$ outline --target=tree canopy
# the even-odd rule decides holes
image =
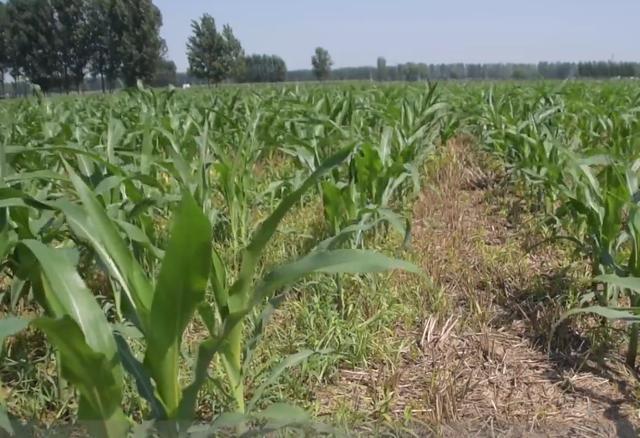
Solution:
[[[244,57],[244,52],[239,41],[234,35],[232,29],[229,25],[224,25],[222,32],[218,32],[214,18],[205,13],[198,21],[193,20],[191,25],[193,33],[188,39],[187,48],[187,54],[189,65],[189,74],[197,78],[205,80],[209,83],[218,83],[232,76],[236,76],[242,73]]]
[[[286,80],[287,74],[287,68],[284,60],[276,55],[259,55],[255,54],[245,58],[244,65],[244,71],[240,78],[241,82],[281,82]]]
[[[122,62],[121,69],[122,77],[126,86],[134,86],[139,79],[147,82],[152,79],[157,65],[166,51],[166,44],[159,34],[162,23],[162,16],[160,10],[149,0],[124,0],[125,6],[124,23],[121,41],[121,58]]]
[[[149,0],[9,0],[5,5],[0,3],[0,24],[6,12],[5,24],[0,27],[0,73],[8,69],[14,78],[24,78],[40,87],[45,91],[52,89],[68,90],[80,87],[89,72],[107,79],[111,85],[118,77],[122,77],[126,85],[132,86],[139,80],[148,81],[153,77],[162,55],[165,45],[159,33],[162,20],[160,10]]]
[[[152,86],[162,87],[178,83],[177,82],[177,71],[176,64],[172,61],[163,58],[159,62],[155,70],[154,75],[150,82]]]
[[[331,73],[331,69],[333,62],[327,50],[321,47],[317,47],[311,61],[313,69],[314,74],[318,80],[325,80],[329,78]]]
[[[7,30],[8,24],[6,12],[6,7],[4,3],[0,3],[0,96],[4,96],[5,92],[4,84],[5,82],[5,74],[9,68],[8,43],[8,39]]]

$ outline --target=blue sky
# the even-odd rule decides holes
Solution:
[[[602,60],[610,59],[640,61],[640,0],[539,0],[535,1],[513,0],[326,0],[320,1],[298,0],[261,1],[257,0],[212,1],[198,0],[155,0],[163,15],[162,35],[166,39],[170,56],[182,72],[187,66],[185,44],[191,32],[190,22],[206,12],[214,17],[218,26],[229,23],[248,54],[255,53],[278,54],[286,61],[289,69],[308,68],[313,50],[319,45],[328,49],[336,66],[374,65],[378,56],[386,57],[388,64],[410,61],[432,63],[467,62],[516,62]]]

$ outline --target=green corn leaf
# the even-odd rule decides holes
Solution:
[[[119,145],[126,132],[125,128],[122,122],[115,118],[111,117],[108,124],[106,144],[106,152],[107,158],[110,163],[115,163],[115,149],[117,145]]]
[[[225,264],[215,249],[212,252],[212,256],[211,282],[217,307],[221,317],[223,318],[227,316],[229,311],[228,306],[228,290]]]
[[[114,373],[113,360],[91,348],[78,324],[67,315],[59,319],[40,318],[33,321],[32,325],[45,333],[49,341],[58,351],[61,363],[62,376],[73,385],[81,395],[79,415],[80,419],[89,421],[96,428],[92,431],[99,435],[114,437],[126,435],[129,424],[121,408],[122,392],[120,377],[118,373]]]
[[[135,357],[126,340],[121,334],[117,333],[115,337],[119,354],[124,368],[134,378],[139,395],[143,397],[148,402],[154,419],[159,420],[166,420],[167,416],[166,409],[156,395],[156,389],[149,375],[139,360]]]
[[[286,214],[300,199],[305,192],[326,172],[343,162],[352,152],[353,147],[346,147],[328,159],[320,166],[303,182],[301,186],[283,199],[275,210],[259,227],[244,252],[241,270],[239,278],[232,286],[229,293],[230,311],[234,313],[243,310],[244,304],[248,298],[246,295],[255,271],[256,265],[265,247],[275,232],[279,224]]]
[[[71,180],[82,202],[82,208],[63,200],[51,204],[64,213],[70,225],[79,237],[89,242],[94,250],[108,269],[110,273],[122,287],[145,331],[153,297],[153,290],[143,270],[134,258],[120,235],[116,226],[108,216],[105,210],[92,191],[72,170],[68,168]]]
[[[290,209],[299,201],[302,196],[323,174],[344,161],[352,153],[352,146],[343,149],[328,159],[304,181],[300,187],[285,197],[279,204],[271,215],[259,226],[249,244],[243,252],[241,268],[238,278],[229,290],[228,299],[228,309],[229,315],[243,315],[248,312],[247,305],[250,301],[249,292],[255,273],[256,267],[264,249],[276,231],[279,224]],[[234,325],[225,342],[223,361],[230,382],[231,390],[239,411],[244,411],[244,392],[242,378],[242,348],[243,324],[239,322]],[[249,308],[254,306],[256,302],[252,302]]]
[[[0,351],[4,344],[4,342],[7,337],[13,336],[18,333],[27,328],[31,320],[28,319],[10,316],[0,319]]]
[[[118,226],[126,235],[130,240],[136,242],[141,243],[155,258],[162,259],[164,255],[164,251],[161,250],[154,245],[144,231],[138,227],[128,222],[119,220],[113,220]]]
[[[8,188],[0,188],[0,207],[30,207],[45,210],[52,208],[46,204],[19,190]]]
[[[183,333],[199,304],[204,300],[211,262],[211,225],[189,193],[185,192],[175,217],[170,240],[165,255],[157,283],[151,310],[150,322],[151,332],[147,334],[147,349],[145,355],[144,364],[155,381],[160,396],[167,409],[167,413],[170,418],[175,417],[180,400],[180,387],[178,379],[178,372],[180,348]]]
[[[622,288],[632,290],[636,292],[640,293],[640,278],[634,277],[622,277],[615,275],[601,275],[594,278],[594,281],[606,283]]]
[[[16,277],[15,276],[11,284],[10,297],[10,307],[12,310],[15,309],[27,283],[27,281]]]
[[[242,427],[246,423],[251,420],[250,416],[244,414],[233,412],[225,412],[216,417],[211,424],[205,425],[196,425],[189,428],[187,432],[189,437],[196,438],[208,438],[212,436],[225,436],[234,432],[238,427]]]
[[[194,370],[194,376],[192,382],[183,389],[179,410],[179,418],[192,418],[195,412],[198,393],[202,386],[208,378],[208,373],[209,365],[216,354],[223,353],[229,342],[231,336],[241,324],[250,311],[245,310],[231,314],[226,318],[218,336],[209,338],[204,341],[199,345]],[[240,369],[240,364],[237,368]]]
[[[284,403],[275,403],[266,408],[264,411],[254,414],[254,416],[262,420],[266,420],[266,424],[262,427],[262,432],[278,431],[277,430],[289,427],[301,427],[311,423],[311,415],[302,408]]]
[[[16,242],[15,236],[9,232],[8,228],[4,227],[0,232],[0,263],[2,263],[7,256],[11,251]]]
[[[68,178],[65,176],[53,171],[49,170],[37,170],[30,172],[23,172],[6,177],[5,180],[8,183],[24,182],[33,180],[37,179],[41,179],[47,181],[68,181]]]
[[[291,263],[283,265],[271,271],[257,287],[252,298],[255,305],[276,290],[314,272],[334,274],[339,273],[349,273],[353,274],[381,272],[394,269],[400,269],[418,274],[422,274],[419,268],[408,262],[391,258],[379,253],[371,251],[354,249],[338,249],[313,252]]]
[[[9,436],[14,436],[15,432],[8,414],[4,400],[0,401],[0,429],[5,431]]]
[[[293,205],[295,205],[306,191],[315,184],[316,180],[320,178],[326,172],[343,162],[352,152],[353,147],[348,147],[343,149],[328,159],[305,180],[301,186],[282,200],[274,212],[260,225],[246,251],[257,257],[260,254],[275,232],[278,225]]]
[[[59,318],[69,316],[78,326],[86,339],[87,345],[94,351],[102,354],[111,361],[115,357],[117,349],[112,335],[111,328],[101,308],[68,258],[60,254],[60,250],[52,249],[35,240],[24,240],[20,244],[27,248],[35,257],[40,265],[43,285],[47,307]]]
[[[614,320],[623,321],[631,323],[640,321],[640,308],[618,308],[599,306],[590,306],[592,307],[579,308],[573,309],[563,314],[559,321],[554,326],[554,331],[560,323],[570,317],[578,314],[589,313],[596,314],[610,320]]]

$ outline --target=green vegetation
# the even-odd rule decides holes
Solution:
[[[264,433],[284,428],[328,432],[328,424],[351,428],[373,419],[383,431],[422,420],[435,427],[457,416],[460,379],[446,366],[459,363],[459,343],[447,345],[453,357],[429,370],[430,386],[419,387],[420,402],[438,406],[415,420],[408,404],[401,415],[391,409],[398,366],[433,348],[459,325],[474,330],[485,330],[494,298],[467,290],[459,315],[451,315],[453,298],[441,280],[455,270],[464,272],[473,288],[489,287],[481,266],[464,266],[463,254],[486,258],[492,269],[522,269],[513,256],[524,252],[511,241],[499,253],[474,234],[460,241],[456,200],[447,211],[429,212],[429,199],[449,196],[456,187],[425,185],[425,181],[483,185],[455,174],[470,171],[468,154],[483,154],[506,188],[526,205],[537,247],[556,244],[568,250],[559,262],[588,266],[588,285],[578,282],[552,292],[561,298],[539,304],[550,307],[551,325],[569,325],[601,342],[591,351],[601,359],[622,340],[628,341],[626,364],[635,369],[640,319],[640,226],[638,160],[640,94],[631,83],[537,83],[539,84],[407,85],[227,86],[186,91],[137,89],[111,96],[8,101],[0,109],[0,190],[0,260],[2,264],[0,339],[3,343],[3,428],[24,431],[18,420],[39,420],[47,426],[80,422],[94,435],[120,436],[134,425],[169,436],[188,433]],[[392,376],[375,386],[369,414],[332,402],[323,410],[323,389],[335,385],[341,370],[392,368]],[[412,250],[412,224],[419,223],[422,238],[431,232],[429,215],[442,214],[454,231],[436,230],[454,242],[437,242],[424,253]],[[567,333],[543,333],[553,350]],[[418,216],[411,217],[418,194],[426,197]],[[482,345],[479,357],[495,354]],[[329,414],[322,425],[313,414]],[[405,333],[418,331],[417,344]],[[438,319],[444,327],[434,336]]]
[[[308,69],[288,73],[285,61],[277,55],[248,55],[228,23],[220,28],[208,13],[191,22],[192,34],[186,43],[189,72],[178,74],[160,34],[162,15],[152,0],[0,0],[0,98],[8,97],[4,79],[13,80],[13,93],[26,99],[2,101],[0,110],[0,429],[11,435],[68,434],[72,436],[240,436],[338,434],[390,434],[519,435],[512,426],[546,434],[574,423],[567,435],[599,432],[612,425],[621,436],[638,425],[637,359],[640,330],[640,93],[635,82],[640,70],[637,62],[564,62],[529,64],[388,64],[383,56],[372,66],[334,69],[329,51],[317,46]],[[257,82],[320,81],[278,87]],[[85,89],[103,90],[103,96],[78,96]],[[178,91],[172,85],[190,84],[209,86]],[[441,87],[431,80],[460,80]],[[341,85],[331,80],[364,80]]]
[[[210,15],[204,14],[199,21],[192,21],[193,34],[189,39],[187,45],[187,54],[189,62],[189,74],[199,79],[204,79],[208,84],[220,82],[228,77],[233,75],[237,76],[237,72],[244,58],[244,53],[240,43],[234,35],[231,27],[227,24],[223,26],[222,32],[217,32],[215,21]]]
[[[546,220],[550,240],[563,240],[576,249],[576,257],[588,260],[593,287],[575,298],[574,307],[564,317],[582,313],[593,313],[611,320],[630,322],[627,364],[635,369],[638,346],[638,326],[636,322],[640,320],[638,295],[640,291],[639,268],[639,177],[640,93],[633,84],[603,85],[565,84],[554,89],[548,85],[536,87],[499,87],[481,92],[480,114],[475,117],[482,144],[504,162],[509,176],[532,200],[532,208]]]
[[[294,408],[264,402],[284,371],[318,354],[334,359],[348,352],[337,342],[311,343],[284,354],[261,343],[270,316],[298,281],[315,273],[304,287],[307,294],[321,298],[347,326],[361,321],[344,297],[350,290],[376,288],[382,278],[364,274],[399,268],[417,273],[415,266],[366,248],[383,248],[389,225],[407,235],[405,202],[420,191],[419,169],[436,146],[453,134],[451,113],[442,102],[435,87],[375,89],[358,88],[297,88],[226,89],[213,93],[155,92],[143,89],[113,97],[9,102],[0,112],[3,125],[0,183],[2,217],[0,239],[7,316],[2,319],[2,334],[13,335],[28,326],[47,335],[47,356],[55,351],[57,402],[79,407],[69,414],[89,423],[94,435],[121,436],[135,418],[154,420],[159,433],[179,433],[199,419],[203,404],[213,404],[213,416],[228,412],[210,427],[261,427],[310,426]],[[286,232],[278,233],[280,223],[296,210],[311,213],[311,227],[288,222]],[[36,414],[14,400],[5,400],[12,415],[27,416]],[[356,274],[357,282],[346,284],[340,273]],[[320,201],[326,218],[312,216]],[[293,416],[290,423],[279,424],[282,415]]]
[[[282,82],[286,80],[287,72],[286,62],[281,58],[275,55],[254,55],[246,56],[243,74],[238,78],[240,82],[254,83],[265,82]]]
[[[317,47],[313,56],[312,55],[311,63],[313,67],[313,74],[317,80],[327,80],[330,76],[333,63],[332,59],[327,50],[321,47]]]
[[[498,63],[453,63],[429,64],[418,62],[412,62],[388,65],[383,57],[378,59],[375,66],[344,67],[332,69],[331,76],[333,80],[417,81],[470,80],[529,80],[552,79],[559,80],[579,78],[590,79],[622,78],[640,77],[640,63],[634,62],[619,62],[609,61],[587,62],[540,62],[536,64]],[[287,76],[288,80],[297,81],[308,81],[317,80],[314,69],[289,71]]]
[[[111,90],[120,77],[126,87],[135,86],[138,80],[148,81],[152,79],[166,49],[164,40],[159,35],[162,19],[159,9],[149,0],[84,0],[62,1],[34,0],[11,0],[0,4],[0,20],[6,20],[1,36],[3,49],[0,53],[0,69],[3,75],[6,70],[15,78],[25,78],[45,91],[56,89],[66,91],[79,90],[89,72],[101,79],[102,91],[107,84]]]

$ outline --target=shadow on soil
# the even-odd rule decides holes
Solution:
[[[625,366],[621,357],[615,350],[620,340],[615,341],[610,326],[602,326],[599,320],[592,318],[588,320],[589,332],[576,330],[570,319],[555,326],[566,308],[565,302],[568,291],[588,287],[578,281],[570,266],[553,266],[552,269],[540,269],[524,287],[507,291],[495,301],[503,311],[491,324],[496,327],[514,326],[519,336],[527,340],[533,348],[548,356],[553,369],[545,373],[550,382],[559,384],[568,391],[581,396],[606,407],[603,415],[615,428],[615,437],[640,437],[640,430],[629,419],[629,415],[623,412],[622,407],[637,406],[639,401],[634,392],[638,386],[638,372]],[[574,385],[571,377],[580,373],[588,373],[613,383],[617,388],[617,394],[600,391],[596,386]],[[507,210],[508,229],[517,230],[522,228],[523,208],[521,202],[512,202]],[[523,256],[532,256],[539,248],[531,249],[530,245],[522,244]],[[552,256],[553,248],[542,249],[541,257]]]

